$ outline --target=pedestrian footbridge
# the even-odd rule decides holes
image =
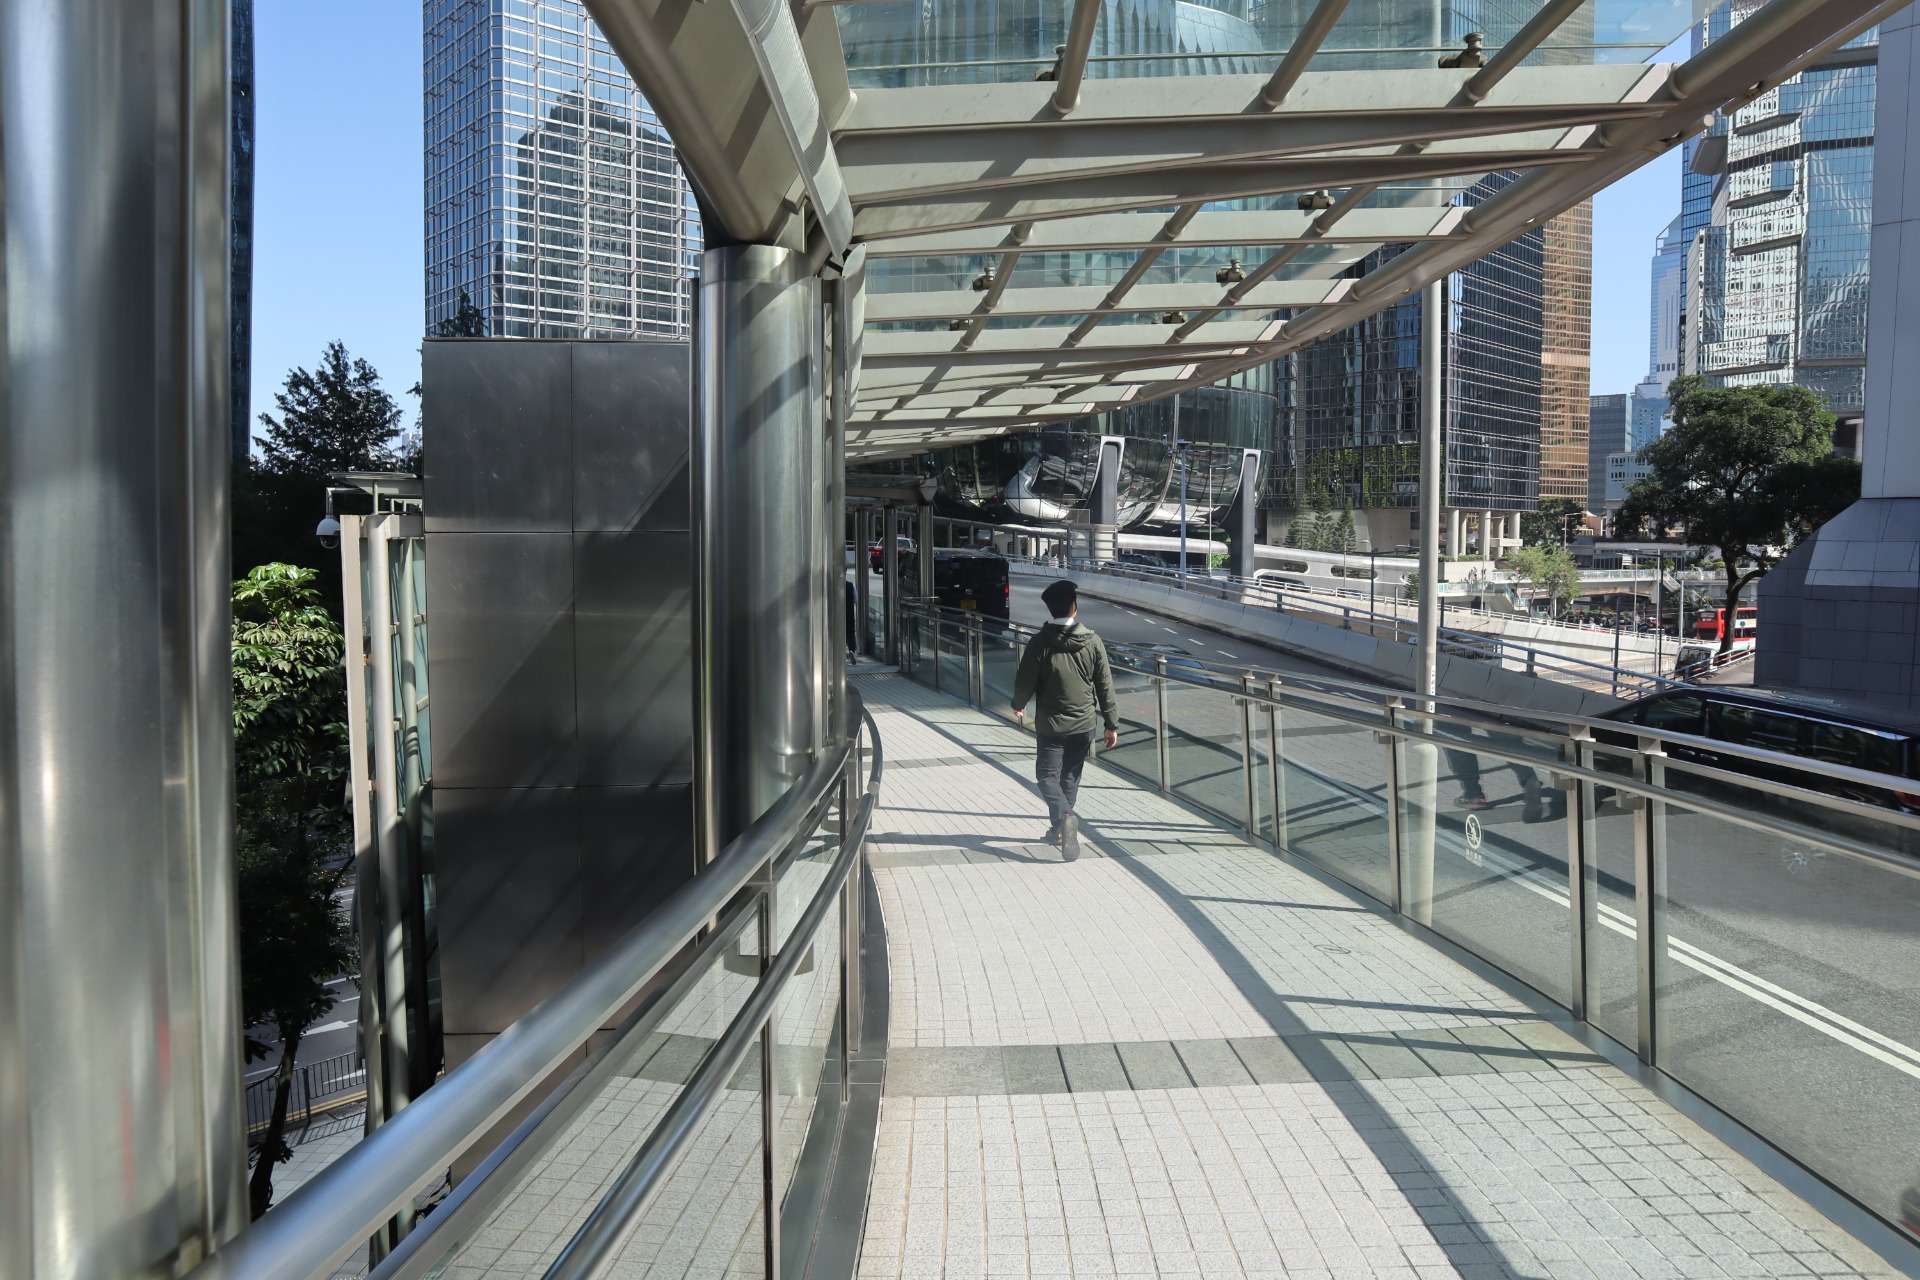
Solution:
[[[1685,739],[1443,699],[1429,706],[1362,685],[1227,673],[1111,646],[1124,731],[1081,788],[1082,854],[1070,863],[1046,841],[1029,734],[1006,711],[1022,628],[908,609],[901,667],[855,667],[850,702],[862,728],[623,942],[210,1260],[201,1276],[361,1276],[367,1237],[382,1235],[375,1277],[787,1276],[792,1277],[1886,1277],[1917,1273],[1915,1102],[1920,1063],[1914,823],[1903,814],[1812,789],[1873,778],[1824,767],[1796,777],[1756,746],[1756,778],[1688,762]],[[453,1168],[452,1194],[417,1198]]]

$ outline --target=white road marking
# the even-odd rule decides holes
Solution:
[[[347,1021],[334,1021],[309,1028],[303,1034],[303,1038],[334,1031],[343,1030],[356,1025]]]
[[[1914,1078],[1920,1078],[1920,1050],[1876,1031],[1818,1003],[1768,981],[1694,945],[1670,936],[1668,940],[1668,957]],[[1482,849],[1483,860],[1507,872],[1524,887],[1564,909],[1570,908],[1566,892],[1536,871],[1492,851]],[[1634,917],[1605,904],[1597,904],[1598,923],[1628,939],[1637,937]]]
[[[1157,625],[1161,625],[1161,629],[1171,633],[1175,633],[1173,628],[1165,626],[1162,624],[1155,624]]]
[[[1222,654],[1230,659],[1234,659],[1235,655],[1227,651],[1216,649],[1216,652]]]

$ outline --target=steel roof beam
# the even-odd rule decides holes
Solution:
[[[1082,85],[1085,79],[1088,59],[1098,19],[1103,6],[1102,0],[1075,0],[1066,45],[1062,48],[1055,73],[1056,83],[1050,102],[1053,111],[1063,117],[1073,112],[1079,104]]]
[[[1362,184],[1416,183],[1457,176],[1479,176],[1494,171],[1581,163],[1585,158],[1575,149],[1493,154],[1396,154],[1212,166],[1187,166],[1120,176],[1036,182],[1026,189],[1008,188],[972,198],[959,194],[945,200],[915,199],[856,207],[856,237],[870,239],[1105,212],[1120,212],[1192,203],[1247,199],[1326,188],[1337,189]]]
[[[989,226],[869,241],[869,258],[975,256],[1017,247],[1023,253],[1077,252],[1145,248],[1160,240],[1169,219],[1160,213],[1123,213],[1059,219],[1027,224],[1026,239],[1015,241],[1016,228]],[[1165,242],[1165,248],[1260,247],[1321,240],[1312,229],[1318,213],[1288,209],[1198,213]],[[1419,241],[1448,235],[1464,211],[1449,205],[1441,208],[1360,208],[1344,218],[1343,240],[1378,243]]]
[[[1269,108],[1277,108],[1283,105],[1345,10],[1348,0],[1319,0],[1271,78],[1261,91],[1259,100]]]

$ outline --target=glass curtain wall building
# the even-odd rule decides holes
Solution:
[[[1630,434],[1630,402],[1627,394],[1592,395],[1589,400],[1589,426],[1586,504],[1587,512],[1598,514],[1605,511],[1609,455],[1628,450]]]
[[[1591,387],[1592,204],[1588,200],[1547,223],[1542,229],[1543,293],[1541,428],[1539,497],[1585,504],[1588,487],[1589,402]]]
[[[1856,423],[1863,409],[1878,29],[1734,112],[1716,119],[1714,129],[1689,149],[1682,215],[1689,237],[1687,293],[1690,319],[1684,365],[1717,385],[1798,384],[1818,391],[1844,423]],[[1708,45],[1760,8],[1759,0],[1738,0],[1711,12],[1698,39]]]
[[[425,0],[426,319],[428,332],[453,335],[564,338],[681,338],[691,331],[686,281],[696,267],[701,239],[697,209],[659,122],[578,0]]]

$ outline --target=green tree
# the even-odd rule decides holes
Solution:
[[[1577,528],[1585,510],[1581,504],[1562,498],[1541,499],[1537,511],[1521,513],[1521,535],[1524,546],[1563,546],[1577,535]]]
[[[1627,536],[1661,536],[1677,528],[1691,544],[1718,549],[1725,577],[1723,604],[1732,618],[1742,589],[1777,563],[1801,539],[1859,497],[1859,463],[1830,454],[1834,420],[1817,393],[1795,385],[1710,388],[1702,377],[1687,375],[1675,379],[1669,389],[1674,428],[1642,451],[1651,474],[1634,486],[1616,518],[1616,530]],[[1721,641],[1721,652],[1731,648],[1734,629],[1730,625]]]
[[[357,968],[348,925],[335,896],[352,864],[345,793],[348,774],[342,634],[320,601],[313,571],[286,564],[266,564],[252,570],[233,587],[233,660],[238,894],[242,999],[248,1061],[264,1056],[270,1046],[252,1030],[271,1027],[282,1046],[270,1118],[250,1180],[251,1212],[256,1218],[272,1204],[272,1169],[292,1155],[284,1137],[294,1067],[301,1038],[336,1002],[326,983]]]
[[[1510,553],[1507,559],[1508,566],[1522,579],[1547,597],[1549,617],[1558,617],[1563,601],[1569,602],[1578,594],[1579,586],[1578,568],[1572,556],[1565,548],[1557,546],[1525,546]]]
[[[279,415],[261,414],[264,431],[255,457],[237,462],[232,483],[233,559],[234,565],[294,564],[314,570],[321,600],[338,617],[340,606],[340,554],[321,545],[313,532],[323,513],[329,474],[338,471],[416,469],[418,460],[400,456],[395,449],[402,412],[395,400],[381,387],[379,375],[366,361],[351,357],[341,343],[329,342],[314,370],[292,369],[275,399]]]
[[[1350,554],[1356,551],[1358,542],[1356,529],[1352,514],[1351,503],[1347,503],[1332,524],[1327,536],[1325,549],[1346,554]]]

